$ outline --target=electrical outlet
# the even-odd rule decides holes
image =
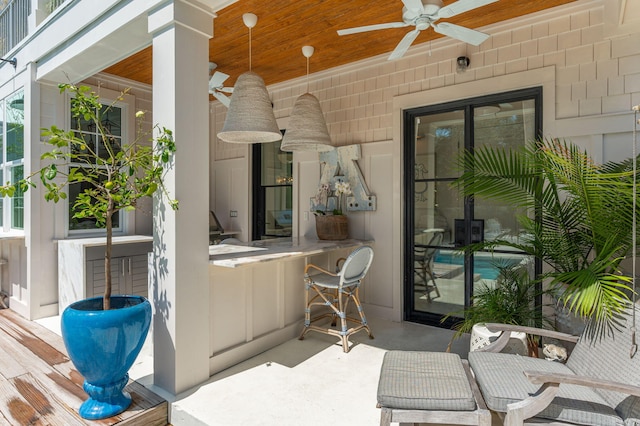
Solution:
[[[230,217],[236,217],[238,216],[238,212],[235,210],[230,210]]]
[[[303,217],[304,215],[304,220],[307,221],[309,220],[309,212],[307,211],[305,211]]]

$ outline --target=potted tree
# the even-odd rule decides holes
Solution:
[[[464,195],[499,200],[515,208],[524,208],[527,212],[518,218],[522,231],[518,239],[499,239],[478,243],[470,247],[472,251],[493,249],[499,246],[508,246],[540,259],[546,267],[539,279],[544,281],[556,295],[559,305],[586,322],[587,332],[599,334],[615,326],[625,305],[629,301],[631,277],[622,273],[620,265],[632,250],[633,196],[633,159],[597,165],[585,152],[573,144],[553,139],[541,139],[528,143],[522,150],[511,150],[486,146],[462,154],[458,161],[463,173],[454,183]]]
[[[45,200],[57,202],[67,197],[66,187],[73,184],[83,184],[84,189],[77,197],[72,207],[73,218],[82,219],[93,218],[98,226],[106,229],[105,265],[106,283],[104,297],[89,298],[69,305],[62,314],[61,327],[64,342],[72,362],[85,379],[83,387],[90,397],[81,405],[79,412],[84,419],[96,419],[110,417],[125,410],[131,403],[131,396],[123,390],[128,381],[128,371],[143,345],[151,321],[151,307],[149,301],[140,296],[112,295],[111,259],[113,231],[113,215],[118,211],[135,209],[140,199],[153,196],[157,191],[168,197],[173,210],[178,208],[178,202],[170,198],[163,182],[167,167],[171,164],[176,147],[170,130],[156,126],[151,131],[157,130],[158,136],[152,139],[150,132],[143,132],[142,113],[137,113],[138,137],[130,144],[120,144],[103,118],[115,104],[103,105],[96,94],[88,87],[61,83],[59,91],[71,94],[71,116],[78,129],[66,131],[55,126],[42,131],[45,142],[51,148],[40,157],[48,162],[46,166],[17,183],[0,187],[0,194],[11,196],[17,191],[25,191],[36,185],[35,180],[39,180],[43,186]],[[91,141],[79,131],[88,128],[96,129],[92,133],[98,136],[98,141]]]

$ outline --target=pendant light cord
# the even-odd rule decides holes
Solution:
[[[249,27],[249,71],[252,71],[252,29],[253,28]]]
[[[309,93],[309,82],[310,58],[308,57],[306,57],[306,67],[307,65],[306,74],[306,83],[307,87],[306,92]]]
[[[633,292],[632,297],[633,304],[632,309],[631,345],[630,356],[632,359],[637,352],[636,333],[636,308],[635,304],[637,299],[636,294],[636,239],[636,202],[637,192],[636,188],[637,178],[637,155],[636,151],[637,137],[638,113],[640,109],[640,104],[633,107],[634,114],[633,133],[633,147],[632,151],[633,159],[633,183],[632,194],[633,198],[632,203],[632,260],[632,288]]]

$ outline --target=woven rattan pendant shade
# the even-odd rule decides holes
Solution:
[[[246,144],[275,142],[281,140],[282,136],[275,117],[272,104],[262,77],[251,71],[251,30],[257,23],[257,15],[250,13],[246,13],[242,16],[244,24],[249,28],[249,72],[244,73],[237,78],[222,131],[217,134],[218,138],[225,142]]]
[[[222,140],[229,143],[265,143],[277,141],[282,138],[273,110],[271,102],[263,80],[259,75],[250,71],[239,76],[234,86],[234,91],[232,95],[225,122],[222,131],[218,133],[218,137]]]
[[[330,137],[323,113],[318,99],[310,93],[305,93],[297,98],[292,110],[287,128],[280,147],[281,151],[314,151],[319,152],[333,150]],[[307,58],[307,92],[309,91],[309,58],[314,54],[314,48],[311,46],[303,46],[302,51],[303,55]]]
[[[282,141],[280,149],[283,151],[315,151],[319,152],[326,151],[333,149],[327,127],[319,101],[315,96],[309,93],[306,93],[298,97],[293,107],[288,126]]]

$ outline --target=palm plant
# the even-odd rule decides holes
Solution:
[[[472,299],[473,303],[464,310],[464,319],[455,325],[456,332],[453,338],[457,338],[466,333],[470,333],[475,324],[493,322],[530,327],[551,326],[549,320],[544,316],[536,303],[538,299],[547,294],[549,290],[542,290],[535,279],[531,277],[526,267],[518,266],[496,262],[495,267],[499,274],[493,286],[481,281],[480,288],[476,290]],[[528,353],[534,357],[537,353],[537,340],[535,336],[527,335]],[[446,320],[451,314],[442,320]]]
[[[629,300],[631,277],[621,273],[620,264],[630,253],[632,248],[633,198],[633,159],[597,165],[585,151],[570,143],[553,139],[541,139],[528,143],[519,151],[484,146],[462,154],[458,160],[463,173],[454,183],[464,195],[496,200],[527,212],[517,217],[524,233],[518,241],[500,240],[485,241],[469,247],[472,251],[493,249],[498,246],[508,246],[540,259],[547,266],[541,277],[557,295],[559,301],[572,313],[586,320],[588,330],[593,333],[600,333],[616,325],[618,317]]]

